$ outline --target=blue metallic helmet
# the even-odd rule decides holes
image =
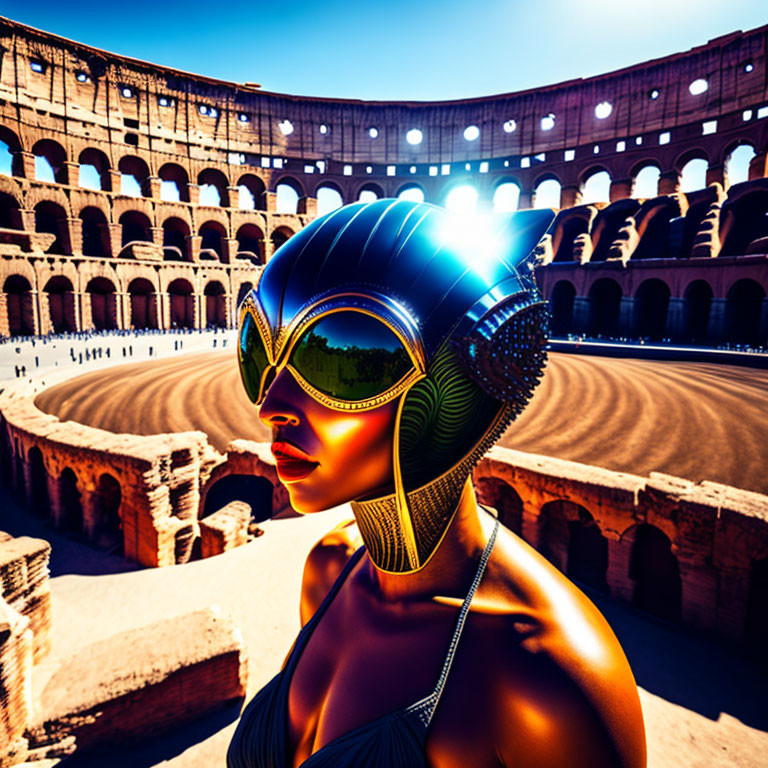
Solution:
[[[413,572],[423,567],[437,548],[448,527],[471,469],[526,404],[545,367],[548,311],[534,281],[532,252],[554,218],[551,210],[530,210],[494,217],[484,226],[430,204],[387,199],[345,206],[312,222],[277,250],[254,289],[241,304],[239,357],[243,382],[253,402],[260,402],[276,370],[286,364],[304,390],[327,406],[341,410],[363,410],[399,398],[394,438],[394,492],[376,499],[352,500],[352,507],[371,558],[378,568],[391,572]],[[357,313],[345,324],[348,311]]]

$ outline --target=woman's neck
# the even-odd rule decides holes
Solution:
[[[378,569],[369,559],[367,565],[372,586],[376,588],[383,600],[392,601],[416,600],[440,595],[447,596],[459,596],[466,592],[487,539],[480,521],[480,514],[470,477],[468,478],[460,497],[456,511],[440,544],[427,564],[418,571],[410,573],[389,573]]]

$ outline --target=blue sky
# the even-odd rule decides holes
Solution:
[[[84,2],[5,0],[0,7],[1,15],[98,47],[158,63],[227,80],[260,82],[265,89],[296,94],[370,99],[439,100],[508,92],[598,74],[702,44],[719,35],[768,23],[767,0],[649,0],[638,3],[615,0],[452,0],[355,2],[294,0],[209,2],[169,0],[143,0]]]

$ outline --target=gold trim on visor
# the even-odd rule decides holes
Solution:
[[[267,353],[269,364],[262,375],[256,405],[261,402],[265,394],[265,384],[269,370],[275,368],[275,375],[286,366],[303,390],[324,406],[343,411],[360,411],[372,409],[393,400],[426,375],[426,362],[422,342],[414,323],[396,303],[387,297],[355,292],[349,292],[325,297],[307,306],[293,318],[287,326],[281,326],[274,335],[263,309],[252,293],[242,302],[240,313],[240,329],[247,313],[252,316]],[[293,348],[309,325],[325,316],[344,311],[356,311],[377,319],[396,335],[405,349],[413,365],[412,370],[386,391],[364,400],[352,401],[339,399],[325,393],[312,386],[289,361]],[[238,343],[238,357],[241,353],[241,347]]]

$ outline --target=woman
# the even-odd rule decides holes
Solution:
[[[643,722],[635,683],[621,648],[606,622],[586,597],[540,555],[478,507],[469,477],[472,468],[527,402],[545,364],[546,309],[534,283],[529,254],[552,220],[550,211],[527,211],[507,218],[505,227],[491,236],[431,205],[382,200],[347,206],[313,222],[278,250],[242,307],[239,353],[243,383],[263,422],[272,428],[278,472],[297,511],[311,513],[350,501],[364,546],[349,557],[355,530],[337,530],[314,549],[306,566],[302,596],[302,629],[282,670],[246,707],[228,752],[229,768],[273,768],[337,766],[506,766],[567,768],[646,765]]]

